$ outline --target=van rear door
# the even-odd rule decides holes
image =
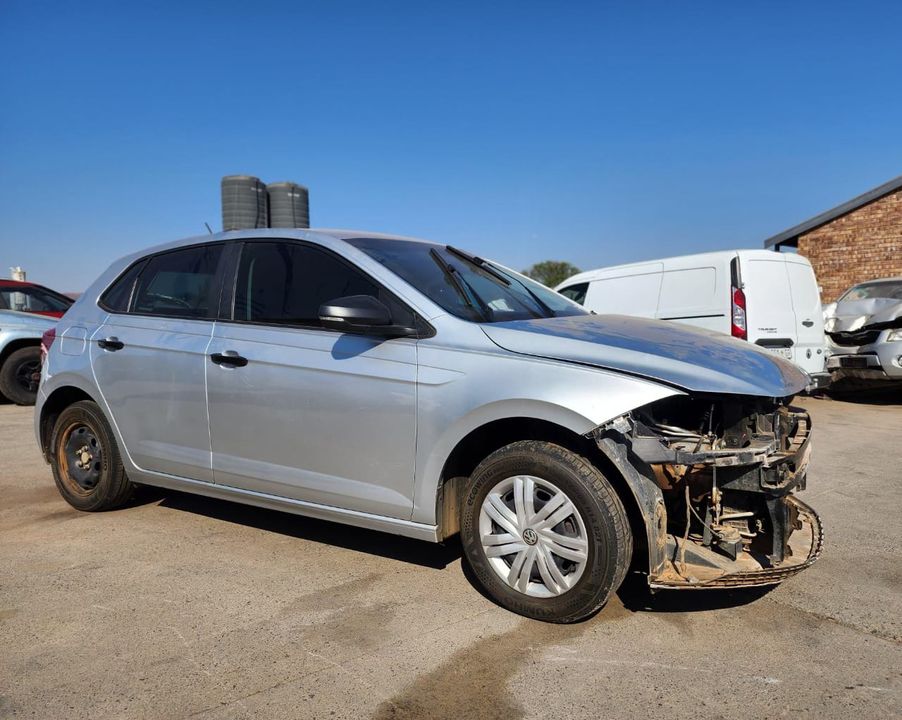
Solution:
[[[795,347],[798,340],[796,318],[785,259],[780,254],[768,251],[740,253],[740,270],[746,302],[748,340],[772,351],[790,360],[796,361]]]
[[[821,302],[815,274],[809,262],[804,258],[792,255],[785,255],[785,262],[790,284],[792,301],[797,323],[797,341],[795,347],[795,362],[807,372],[811,374],[825,373],[826,349]]]

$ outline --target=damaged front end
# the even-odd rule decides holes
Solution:
[[[594,430],[593,437],[601,451],[614,463],[626,479],[645,519],[649,560],[649,584],[654,588],[689,588],[773,585],[813,564],[822,549],[822,526],[816,513],[792,494],[805,488],[811,437],[811,419],[805,410],[763,398],[701,395],[671,397],[634,410]]]

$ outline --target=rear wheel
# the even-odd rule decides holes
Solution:
[[[485,591],[502,606],[527,617],[558,623],[579,621],[599,610],[621,583],[632,555],[632,537],[625,511],[617,494],[598,469],[584,457],[549,442],[525,441],[511,444],[488,456],[474,472],[461,516],[461,536],[468,563]]]
[[[36,346],[28,346],[12,352],[5,360],[0,368],[0,393],[14,403],[21,405],[34,405],[38,388],[41,364],[40,348]]]
[[[99,511],[115,508],[125,503],[132,494],[133,486],[126,475],[113,434],[101,410],[94,402],[86,400],[77,402],[63,410],[57,419],[51,437],[51,463],[56,484],[63,498],[72,506],[82,511]]]

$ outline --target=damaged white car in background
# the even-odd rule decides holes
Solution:
[[[871,381],[902,381],[902,277],[874,280],[854,286],[844,293],[836,303],[826,306],[824,316],[831,355],[827,364],[834,380]]]

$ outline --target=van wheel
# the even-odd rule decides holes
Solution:
[[[3,363],[0,369],[0,393],[11,401],[19,405],[35,405],[38,384],[35,375],[40,373],[41,361],[40,350],[39,346],[28,346],[12,352]]]
[[[585,458],[554,443],[521,440],[493,453],[474,470],[461,514],[461,537],[467,560],[480,584],[494,600],[509,610],[531,618],[558,623],[576,622],[593,614],[602,607],[624,578],[632,556],[632,535],[622,501],[600,471]]]
[[[76,509],[87,511],[98,511],[110,509],[123,505],[131,496],[134,486],[127,478],[113,434],[100,408],[93,401],[84,400],[75,403],[64,409],[56,420],[51,437],[51,464],[56,485],[63,498]]]

